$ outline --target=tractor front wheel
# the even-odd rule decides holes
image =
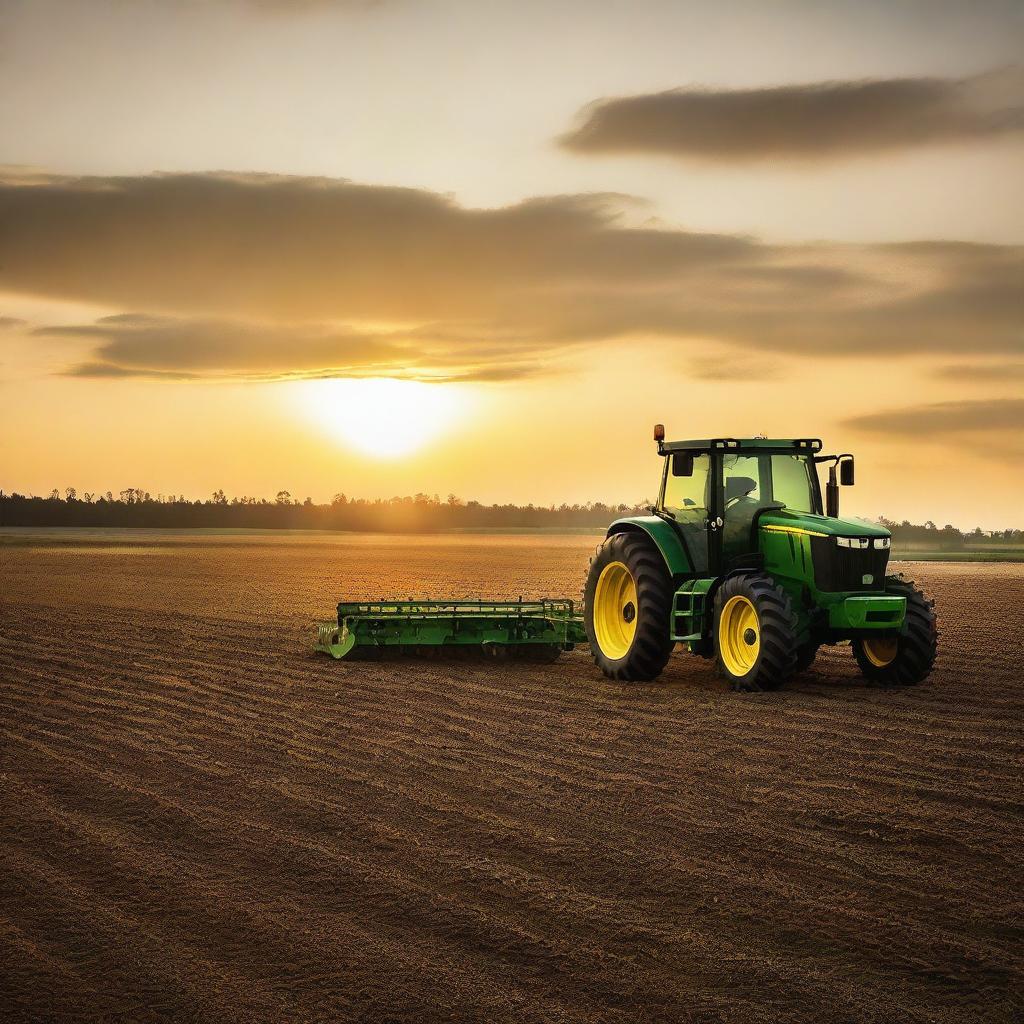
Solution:
[[[864,677],[881,685],[904,686],[915,685],[925,679],[931,671],[937,652],[937,634],[934,604],[910,581],[889,582],[887,593],[904,596],[906,600],[906,614],[902,631],[897,635],[881,635],[855,639],[852,645],[855,658]]]
[[[673,592],[670,575],[660,550],[645,533],[625,532],[609,536],[598,549],[590,565],[584,593],[584,625],[595,663],[607,677],[621,681],[653,681],[666,665],[674,645],[671,639],[670,622]]]
[[[779,689],[794,672],[797,661],[796,619],[789,596],[765,574],[749,573],[728,578],[719,588],[715,597],[715,622],[714,633],[717,668],[736,691],[761,691]]]

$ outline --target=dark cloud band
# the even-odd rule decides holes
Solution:
[[[1016,358],[1022,347],[1024,248],[939,241],[877,246],[767,245],[746,237],[631,227],[620,218],[624,197],[591,195],[548,197],[497,209],[468,209],[436,193],[320,179],[242,175],[188,175],[111,178],[22,177],[0,182],[0,289],[139,312],[51,330],[93,340],[89,374],[100,364],[133,373],[223,376],[394,374],[429,379],[506,379],[556,370],[561,355],[590,343],[645,336],[686,343],[706,357],[718,343],[762,357],[776,353],[832,355],[971,353]]]
[[[1008,398],[1004,399],[955,401],[927,404],[864,415],[848,419],[844,422],[844,426],[869,432],[884,433],[891,432],[941,440],[979,433],[1004,433],[1015,448],[1019,448],[1019,439],[1024,428],[1024,399]]]
[[[810,159],[835,158],[937,143],[966,142],[1024,132],[1024,73],[1016,68],[965,79],[899,79],[819,83],[734,91],[680,89],[660,93],[598,100],[582,112],[582,124],[559,140],[566,149],[585,154],[649,154],[728,161],[781,158]]]

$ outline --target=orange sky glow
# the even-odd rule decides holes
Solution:
[[[0,489],[39,494],[72,485],[80,492],[137,487],[156,493],[313,497],[452,493],[486,502],[636,501],[655,494],[660,467],[649,434],[662,420],[670,437],[822,436],[827,450],[858,454],[857,486],[843,497],[849,513],[990,528],[1024,526],[1024,69],[1024,12],[1018,3],[877,2],[497,2],[178,0],[0,0]]]

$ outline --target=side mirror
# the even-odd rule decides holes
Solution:
[[[841,485],[846,486],[854,485],[855,479],[854,461],[853,457],[849,457],[840,462],[840,481]]]
[[[692,454],[687,452],[674,452],[671,458],[671,472],[673,477],[692,477],[694,470],[694,458]]]

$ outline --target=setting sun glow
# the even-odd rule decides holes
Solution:
[[[377,458],[395,458],[415,452],[450,431],[465,415],[468,405],[464,387],[387,378],[369,379],[333,379],[302,383],[297,399],[305,414],[332,437],[362,454]]]

